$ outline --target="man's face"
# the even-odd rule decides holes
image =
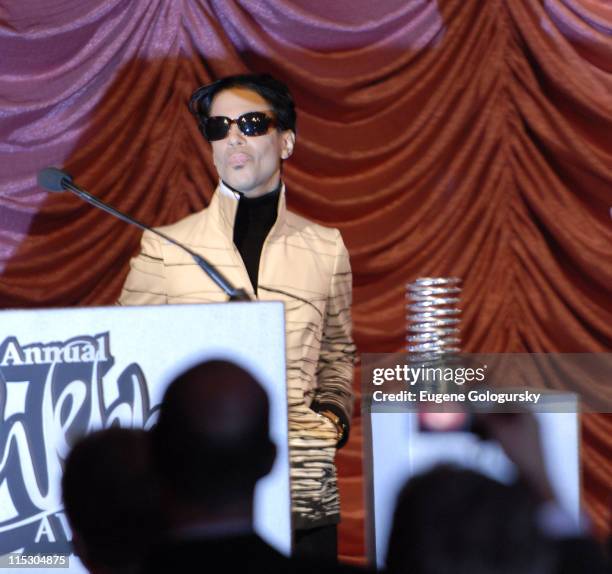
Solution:
[[[266,134],[259,136],[245,136],[238,128],[236,124],[232,124],[228,134],[224,139],[212,142],[213,160],[220,178],[234,189],[243,193],[248,197],[257,197],[275,189],[280,179],[281,159],[287,159],[292,153],[294,142],[294,133],[290,130],[281,133],[272,125]],[[231,88],[218,93],[214,98],[209,112],[210,116],[223,116],[234,119],[248,112],[259,111],[274,115],[270,104],[257,93],[243,88]]]

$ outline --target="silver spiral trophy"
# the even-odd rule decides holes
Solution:
[[[456,277],[430,277],[420,278],[406,286],[407,307],[407,342],[408,360],[413,363],[429,364],[452,361],[452,358],[460,352],[459,324],[461,311],[458,306],[461,290],[461,279]]]

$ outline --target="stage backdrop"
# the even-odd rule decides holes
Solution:
[[[229,73],[269,71],[286,81],[295,94],[299,114],[296,152],[284,169],[290,208],[310,218],[340,228],[350,251],[354,273],[354,317],[356,341],[361,352],[399,351],[404,345],[404,284],[422,275],[455,275],[464,278],[463,347],[468,352],[602,352],[612,347],[612,221],[612,6],[598,0],[403,0],[334,2],[313,0],[148,0],[34,0],[0,3],[0,306],[11,308],[98,305],[114,303],[127,272],[129,258],[137,252],[140,233],[67,195],[50,195],[35,186],[36,171],[48,165],[63,166],[99,196],[151,224],[169,223],[206,206],[216,182],[209,151],[185,105],[195,87]],[[612,472],[612,420],[604,415],[583,416],[584,501],[601,533],[606,529]],[[341,554],[355,559],[363,555],[362,440],[358,402],[351,440],[339,456],[343,502]]]

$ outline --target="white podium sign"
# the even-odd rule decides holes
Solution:
[[[149,428],[155,422],[157,407],[169,382],[181,371],[207,358],[221,358],[236,362],[254,374],[269,394],[271,435],[277,446],[277,458],[272,472],[258,483],[255,506],[256,531],[271,544],[288,555],[291,545],[285,352],[284,309],[282,303],[233,303],[229,304],[88,308],[49,310],[3,311],[0,322],[0,556],[15,552],[26,554],[69,554],[71,536],[61,504],[60,484],[62,465],[74,441],[86,432],[114,425]],[[69,568],[45,568],[51,572],[85,572],[80,562],[72,554]],[[21,572],[40,572],[40,568],[20,568]]]

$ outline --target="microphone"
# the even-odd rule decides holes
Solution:
[[[181,243],[166,234],[147,225],[116,209],[75,184],[71,175],[57,168],[48,167],[39,171],[37,178],[39,186],[53,192],[69,191],[94,206],[127,223],[134,225],[140,229],[149,231],[188,253],[213,282],[227,294],[230,301],[251,301],[249,295],[242,289],[235,288],[229,280],[213,265],[200,255]]]
[[[68,173],[53,167],[48,167],[39,171],[37,178],[38,185],[50,191],[61,192],[65,190],[63,186],[64,183],[72,183],[73,179]]]

